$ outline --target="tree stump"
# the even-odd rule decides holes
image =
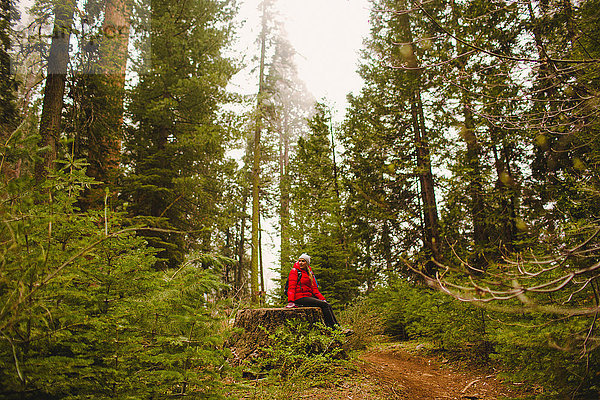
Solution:
[[[297,307],[295,308],[274,308],[246,309],[238,311],[234,323],[234,327],[238,328],[242,328],[248,333],[252,333],[262,329],[259,328],[260,325],[268,330],[282,325],[287,321],[292,319],[305,321],[310,323],[323,322],[323,315],[321,309],[317,307]]]
[[[250,358],[256,358],[262,355],[262,350],[270,345],[269,333],[274,332],[276,328],[283,325],[290,320],[306,321],[312,325],[317,322],[323,322],[323,315],[321,309],[316,307],[298,307],[296,308],[275,308],[245,309],[238,311],[234,324],[234,328],[242,328],[244,331],[234,333],[228,341],[228,346],[231,350],[234,356],[234,363],[239,364],[244,360]]]

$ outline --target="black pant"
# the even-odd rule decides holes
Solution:
[[[326,326],[333,328],[340,325],[336,319],[331,305],[325,301],[323,301],[313,297],[304,297],[299,299],[295,300],[295,303],[301,306],[308,307],[317,307],[321,308]]]

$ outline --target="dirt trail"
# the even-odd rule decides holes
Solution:
[[[304,400],[445,400],[453,399],[488,400],[514,400],[524,398],[523,386],[511,384],[504,384],[490,371],[451,363],[437,357],[428,355],[417,350],[413,346],[400,343],[386,343],[365,352],[359,356],[358,369],[341,369],[338,374],[323,384],[306,386],[307,381],[302,379],[288,381],[281,385],[274,387],[265,381],[265,387],[258,381],[246,383],[252,390],[241,394],[240,399],[281,400],[297,399]]]
[[[392,399],[429,400],[465,399],[482,400],[516,399],[520,397],[519,388],[513,385],[503,385],[495,376],[485,372],[472,369],[464,371],[458,370],[444,363],[402,350],[390,347],[383,349],[376,349],[363,354],[360,358],[365,362],[365,372],[371,377],[379,381],[387,389]]]

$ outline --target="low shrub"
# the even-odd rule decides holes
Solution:
[[[263,349],[264,355],[255,359],[244,367],[258,375],[266,375],[283,379],[289,379],[310,376],[312,381],[316,384],[322,379],[326,379],[328,374],[337,366],[344,363],[348,359],[348,355],[342,345],[344,336],[340,330],[328,328],[321,324],[310,324],[304,321],[297,321],[291,320],[279,327],[273,332],[269,332],[269,344]]]

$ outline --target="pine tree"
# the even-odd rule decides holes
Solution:
[[[291,159],[297,140],[308,131],[307,121],[313,109],[314,100],[309,94],[303,82],[298,77],[294,58],[296,51],[285,37],[283,32],[279,32],[275,42],[275,48],[266,78],[265,86],[269,96],[265,100],[269,110],[266,116],[267,132],[276,136],[277,155],[279,210],[280,254],[281,276],[284,281],[293,263],[290,245],[290,209]]]
[[[343,145],[347,149],[346,162],[349,166],[352,202],[348,211],[354,223],[361,227],[357,232],[360,238],[359,258],[368,275],[371,287],[380,271],[387,270],[388,276],[407,267],[404,263],[398,264],[396,255],[402,252],[432,274],[435,269],[434,261],[442,260],[441,245],[433,169],[438,149],[445,143],[444,132],[437,120],[445,100],[435,88],[441,75],[420,65],[440,62],[446,50],[443,44],[434,46],[433,38],[438,34],[435,27],[406,12],[407,4],[375,0],[372,15],[372,33],[364,53],[364,62],[359,71],[366,84],[360,95],[351,99],[351,104],[343,134]],[[439,13],[443,8],[437,1],[427,5],[430,12]]]
[[[458,106],[447,112],[459,115],[454,134],[460,141],[447,166],[453,174],[448,193],[448,220],[444,221],[447,236],[458,238],[464,235],[453,229],[452,214],[457,213],[470,215],[465,228],[467,236],[457,249],[471,273],[482,273],[490,263],[500,258],[503,253],[514,249],[517,194],[514,190],[519,168],[510,145],[520,139],[519,131],[509,131],[494,123],[496,118],[491,115],[510,115],[514,112],[509,102],[500,100],[518,90],[510,78],[510,74],[515,65],[515,60],[492,60],[484,51],[496,51],[508,57],[515,56],[518,33],[516,7],[507,7],[500,11],[493,5],[484,2],[472,1],[468,3],[452,3],[452,10],[443,23],[458,39],[452,51],[456,61],[442,66],[447,84],[447,97],[456,99]],[[480,46],[485,50],[474,51],[470,46],[477,38],[485,38]],[[495,183],[493,179],[493,170],[497,173]]]
[[[108,210],[81,212],[75,205],[82,189],[90,183],[79,160],[58,160],[60,167],[44,181],[44,188],[52,195],[40,201],[37,186],[29,177],[17,178],[0,188],[0,197],[8,200],[1,203],[0,253],[2,260],[2,278],[0,284],[0,326],[4,340],[0,341],[0,394],[4,398],[37,398],[70,399],[86,397],[99,399],[120,398],[152,398],[171,395],[188,395],[207,398],[218,397],[219,373],[225,362],[215,316],[220,311],[207,302],[208,295],[216,299],[222,287],[214,272],[222,260],[209,257],[190,258],[176,273],[163,274],[154,269],[154,250],[147,247],[144,238],[133,235],[136,228],[122,228],[122,216]]]
[[[69,46],[76,4],[72,1],[57,1],[53,8],[55,20],[47,62],[43,102],[39,132],[41,137],[39,145],[43,150],[42,159],[35,164],[35,177],[40,182],[54,166],[54,161],[58,158],[60,136],[62,132],[62,112],[64,104],[65,84],[69,59]]]
[[[310,132],[307,138],[299,138],[297,146],[297,152],[292,163],[291,208],[291,228],[292,248],[295,255],[305,252],[311,255],[311,265],[322,288],[322,293],[335,301],[348,302],[358,294],[358,287],[361,281],[355,265],[351,261],[345,245],[342,228],[339,199],[336,195],[334,168],[327,111],[324,105],[317,103],[314,116],[308,121]]]
[[[126,141],[126,167],[130,172],[126,175],[123,200],[129,202],[128,209],[132,216],[167,230],[160,233],[148,233],[147,238],[152,246],[160,249],[161,267],[177,265],[191,248],[210,249],[212,232],[219,202],[224,201],[219,183],[229,163],[224,156],[226,134],[216,121],[219,103],[224,101],[224,88],[233,72],[232,64],[220,54],[227,42],[229,32],[226,24],[232,12],[228,1],[198,0],[190,2],[153,2],[151,22],[151,68],[149,73],[141,74],[139,84],[132,90],[130,112],[132,122],[128,129]]]
[[[10,34],[12,21],[15,16],[13,10],[13,4],[11,0],[3,0],[0,9],[0,86],[0,134],[4,144],[14,126],[17,118],[15,102],[15,94],[17,87],[17,83],[11,70],[11,61],[9,53],[11,46]]]
[[[251,275],[250,282],[252,302],[257,305],[259,298],[259,259],[261,251],[260,234],[260,219],[261,215],[260,206],[261,172],[262,151],[261,136],[263,128],[265,109],[264,99],[265,95],[264,79],[265,75],[265,63],[267,39],[268,19],[268,10],[271,4],[270,1],[264,0],[261,4],[261,31],[259,39],[260,44],[259,65],[259,74],[256,113],[256,121],[254,127],[254,133],[252,143],[252,209],[251,240]]]

